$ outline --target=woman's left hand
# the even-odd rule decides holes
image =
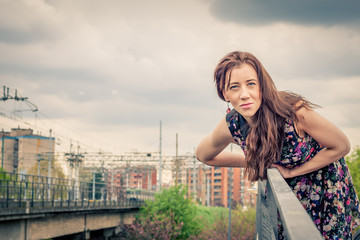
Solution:
[[[287,168],[284,167],[276,164],[272,164],[272,167],[276,167],[277,168],[284,179],[294,177],[291,174],[291,169]]]

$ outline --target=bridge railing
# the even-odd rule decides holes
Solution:
[[[0,214],[8,211],[23,209],[35,209],[76,208],[85,208],[124,207],[139,206],[144,204],[145,200],[154,199],[154,192],[146,190],[131,190],[127,189],[123,186],[119,186],[109,183],[85,182],[59,178],[51,178],[42,176],[30,175],[7,172],[0,172]]]
[[[279,222],[282,222],[284,239],[303,240],[319,240],[323,239],[320,233],[310,217],[286,182],[282,177],[277,169],[267,169],[267,174],[268,180],[258,182],[258,190],[256,214],[256,234],[255,238],[260,240],[274,240],[278,239],[278,230]]]

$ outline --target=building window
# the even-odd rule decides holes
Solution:
[[[221,179],[216,179],[215,178],[214,183],[218,183],[221,182]]]

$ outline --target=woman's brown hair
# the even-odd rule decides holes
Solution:
[[[311,108],[316,106],[305,99],[301,96],[291,92],[278,91],[272,79],[260,62],[255,56],[250,53],[244,52],[236,51],[228,54],[218,63],[214,73],[214,79],[219,97],[225,101],[223,93],[231,78],[231,73],[234,68],[239,68],[244,64],[248,64],[253,67],[256,72],[260,86],[261,98],[261,104],[258,110],[252,118],[252,122],[249,126],[248,134],[246,140],[246,145],[247,151],[245,173],[250,181],[262,180],[266,178],[266,169],[280,159],[283,139],[284,135],[285,120],[290,118],[297,122],[297,118],[295,112],[302,107]]]

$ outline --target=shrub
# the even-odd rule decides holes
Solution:
[[[360,148],[358,145],[351,154],[346,157],[346,161],[352,177],[355,189],[358,196],[359,196],[360,188],[360,170],[359,172],[360,166]]]
[[[232,210],[231,229],[231,239],[238,239],[242,240],[253,239],[255,234],[255,220],[256,218],[255,209],[251,207],[244,208],[239,204],[235,210]],[[220,212],[220,214],[215,218],[215,222],[209,227],[203,230],[201,234],[199,235],[199,239],[208,239],[212,240],[219,239],[228,239],[228,212]]]
[[[130,226],[130,229],[140,229],[147,232],[146,234],[139,231],[133,232],[135,234],[132,239],[187,239],[198,235],[200,231],[200,225],[196,218],[196,207],[192,200],[186,198],[187,192],[187,188],[181,185],[173,186],[168,189],[164,189],[161,193],[155,195],[155,201],[147,201],[145,206],[141,208],[136,220],[133,225]],[[147,236],[151,238],[142,238],[142,235]],[[173,236],[168,232],[172,232]]]
[[[170,214],[169,216],[165,215],[159,216],[154,215],[151,219],[150,217],[146,218],[140,218],[136,219],[134,223],[126,228],[126,238],[129,239],[139,240],[156,239],[166,240],[177,239],[181,234],[182,224],[176,224],[174,220],[174,215]]]
[[[353,183],[358,197],[359,197],[360,187],[360,170],[359,172],[360,166],[360,147],[358,146],[356,146],[352,153],[350,155],[346,156],[346,162],[352,177]],[[359,230],[360,232],[360,226],[358,227],[352,231],[353,235],[355,236],[355,235]]]

